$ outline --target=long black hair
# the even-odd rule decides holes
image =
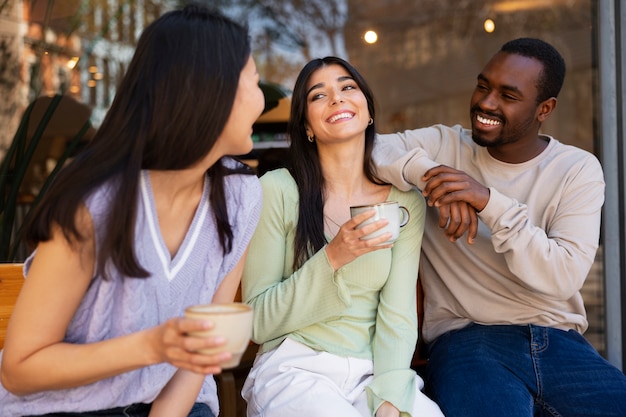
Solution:
[[[148,277],[148,273],[138,262],[133,249],[140,171],[144,169],[161,170],[177,170],[189,167],[207,155],[214,145],[228,120],[235,97],[241,72],[251,53],[247,27],[235,23],[218,12],[194,5],[189,5],[182,9],[166,13],[147,26],[139,39],[135,53],[108,112],[90,145],[62,170],[42,200],[28,228],[27,240],[32,245],[51,239],[51,226],[57,223],[69,242],[84,240],[76,224],[77,211],[91,192],[109,180],[115,184],[102,244],[98,251],[97,273],[104,274],[106,262],[110,260],[122,274],[132,277]],[[211,182],[210,202],[216,219],[222,248],[227,252],[232,249],[232,233],[227,214],[223,182],[224,176],[233,172],[219,161],[207,171]]]
[[[323,215],[325,184],[316,144],[308,141],[305,126],[307,122],[307,84],[312,74],[324,66],[333,65],[340,65],[349,73],[365,96],[370,116],[374,122],[367,126],[365,133],[365,144],[363,170],[367,178],[374,183],[383,184],[374,174],[374,168],[371,156],[375,138],[375,105],[373,93],[362,75],[348,62],[338,57],[326,57],[309,61],[299,73],[293,90],[290,117],[287,128],[290,139],[290,172],[297,185],[299,194],[299,213],[294,246],[294,270],[298,269],[311,255],[321,249],[327,243],[324,234]]]

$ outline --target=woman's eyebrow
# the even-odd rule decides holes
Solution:
[[[315,89],[324,87],[325,84],[323,82],[313,85],[309,90],[308,89],[306,94],[307,96]],[[353,77],[347,75],[345,76],[341,76],[337,78],[337,81],[342,82],[347,81],[354,80]]]
[[[310,92],[314,90],[314,89],[321,88],[324,86],[324,83],[319,83],[314,85],[306,92],[306,96],[307,96],[311,93]]]

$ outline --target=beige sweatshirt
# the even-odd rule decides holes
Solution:
[[[407,191],[414,183],[419,189],[424,185],[420,179],[427,169],[443,164],[465,172],[490,189],[490,200],[479,216],[479,230],[476,242],[470,246],[463,237],[454,243],[449,241],[438,226],[438,211],[428,207],[422,248],[421,277],[425,292],[425,320],[422,328],[424,339],[430,342],[446,331],[463,327],[471,322],[482,324],[535,324],[583,333],[588,325],[580,290],[592,265],[598,245],[602,205],[604,200],[604,184],[602,168],[598,160],[590,153],[561,143],[549,136],[544,137],[550,142],[543,152],[532,160],[519,164],[504,163],[491,157],[486,149],[473,143],[470,131],[459,126],[450,127],[438,125],[394,134],[378,135],[374,155],[380,177]]]

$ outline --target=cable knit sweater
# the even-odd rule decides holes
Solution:
[[[177,254],[171,259],[160,233],[148,173],[142,171],[135,237],[135,248],[139,263],[151,273],[148,279],[127,278],[109,267],[111,280],[104,280],[99,276],[94,276],[81,304],[70,323],[65,339],[68,343],[84,344],[121,336],[154,326],[176,316],[182,316],[186,307],[193,304],[210,302],[215,291],[225,276],[237,263],[245,250],[257,224],[262,204],[262,193],[257,177],[253,175],[230,175],[225,178],[225,190],[229,217],[233,231],[233,250],[225,255],[220,246],[214,219],[208,200],[210,181],[206,180],[202,198],[191,225]],[[57,411],[76,412],[105,409],[137,403],[151,403],[177,369],[169,364],[159,364],[129,372],[88,385],[70,389],[43,392],[21,397],[15,396],[0,387],[0,401],[3,417],[9,417],[27,414],[38,415]],[[102,236],[104,216],[110,203],[110,186],[103,186],[88,199],[87,205],[94,221],[97,243]],[[207,377],[197,400],[210,406],[214,414],[218,416],[219,408],[215,382],[212,377]],[[24,267],[28,270],[30,258]]]

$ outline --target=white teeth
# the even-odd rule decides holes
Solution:
[[[341,113],[334,116],[329,119],[329,122],[332,123],[340,119],[347,118],[349,118],[348,119],[353,117],[353,114],[348,112],[343,112],[345,113]]]
[[[496,120],[489,119],[482,117],[479,115],[476,116],[476,117],[479,122],[485,124],[493,126],[498,125],[501,123],[500,121]]]

